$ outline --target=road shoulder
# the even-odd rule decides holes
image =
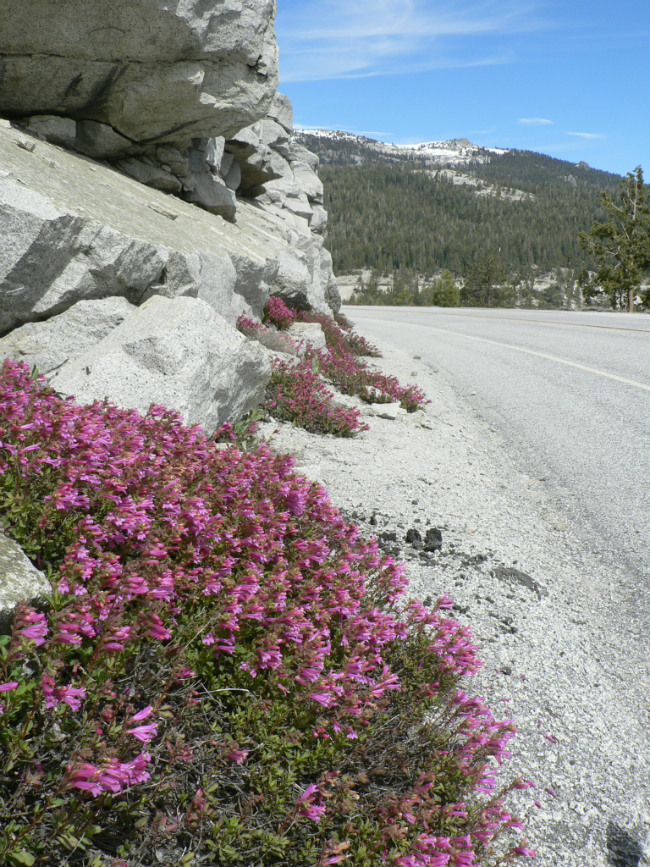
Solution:
[[[616,611],[616,576],[593,558],[573,532],[559,505],[553,502],[541,480],[528,477],[512,463],[495,433],[478,420],[441,373],[401,349],[385,345],[376,366],[406,383],[417,383],[432,400],[424,411],[382,419],[380,409],[361,407],[370,430],[351,440],[321,437],[281,424],[271,442],[274,449],[295,455],[298,471],[322,483],[337,507],[407,563],[411,594],[425,600],[448,592],[456,602],[454,616],[473,630],[485,668],[472,685],[472,691],[487,695],[494,710],[513,717],[520,733],[514,743],[514,756],[504,771],[504,779],[521,774],[538,785],[517,795],[517,808],[526,821],[529,840],[538,850],[539,867],[601,867],[650,863],[650,727],[648,719],[648,691],[639,672],[629,671],[633,646]],[[442,549],[428,552],[418,547],[417,532],[423,541],[432,528],[441,532]]]

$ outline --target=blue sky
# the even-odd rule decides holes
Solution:
[[[387,0],[278,0],[277,35],[280,48],[280,90],[292,98],[296,125],[341,129],[389,142],[408,143],[466,137],[478,145],[529,149],[573,162],[585,161],[595,168],[623,174],[641,164],[650,181],[650,0]]]

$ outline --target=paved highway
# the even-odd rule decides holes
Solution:
[[[650,635],[650,397],[650,316],[592,312],[466,309],[351,307],[345,311],[368,337],[405,347],[447,377],[498,437],[524,472],[545,482],[573,532],[583,540],[584,546],[628,576],[622,613],[635,636]]]

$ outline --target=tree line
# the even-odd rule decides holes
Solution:
[[[412,268],[428,274],[448,269],[461,278],[485,255],[497,255],[509,271],[528,277],[535,268],[547,271],[562,267],[587,268],[594,264],[589,252],[580,246],[578,232],[589,229],[592,221],[605,218],[599,190],[592,187],[554,184],[531,193],[533,197],[515,201],[502,198],[498,186],[493,194],[478,195],[473,188],[457,185],[442,172],[429,172],[402,165],[370,165],[323,167],[321,173],[326,193],[326,206],[330,215],[328,243],[338,273],[361,268],[375,268],[384,273]]]
[[[460,304],[559,306],[602,298],[614,308],[649,304],[648,277],[649,197],[640,166],[624,178],[528,151],[509,151],[502,155],[479,154],[479,160],[461,168],[443,167],[407,152],[403,155],[384,154],[375,142],[361,138],[323,138],[302,135],[305,144],[322,158],[321,171],[330,218],[327,242],[338,274],[369,269],[371,277],[359,285],[356,295],[367,303],[440,303],[434,297],[449,303],[457,296],[450,289],[453,280]],[[544,273],[550,277],[542,288],[534,280]]]

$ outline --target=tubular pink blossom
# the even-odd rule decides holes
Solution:
[[[245,762],[248,756],[249,752],[248,750],[233,750],[227,754],[227,758],[231,761],[235,762],[236,764],[241,765]]]
[[[516,854],[521,856],[535,858],[537,853],[536,850],[531,849],[526,846],[524,840],[524,844],[514,848],[512,851]]]
[[[149,717],[153,709],[154,708],[150,705],[144,708],[135,714],[131,718],[131,722],[139,722]]]
[[[317,823],[321,820],[326,811],[326,806],[311,804],[304,807],[299,811],[298,815],[308,818]]]
[[[149,743],[153,737],[157,736],[157,724],[155,723],[135,727],[131,729],[127,729],[127,733],[130,734],[144,744]]]
[[[8,692],[14,690],[19,686],[19,682],[8,682],[0,684],[0,693],[4,692]]]
[[[325,707],[332,707],[337,705],[337,701],[332,695],[325,693],[314,693],[309,695],[309,699],[310,698],[317,702]]]
[[[298,799],[299,804],[308,800],[313,796],[319,793],[319,789],[317,785],[313,783],[310,783],[302,794]]]

